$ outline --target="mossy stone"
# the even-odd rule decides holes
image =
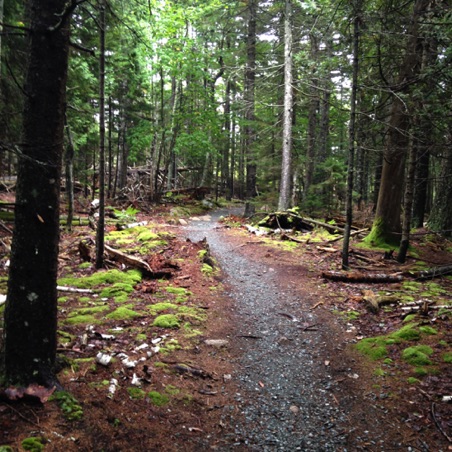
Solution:
[[[408,341],[412,341],[419,340],[420,338],[420,333],[418,329],[416,329],[417,325],[416,323],[411,323],[404,326],[399,330],[391,334],[390,337],[398,339],[400,339]]]

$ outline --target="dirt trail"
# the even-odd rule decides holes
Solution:
[[[231,212],[223,210],[214,213],[211,217],[203,217],[184,228],[186,236],[195,242],[206,238],[212,253],[220,264],[225,276],[224,282],[229,294],[235,301],[236,330],[229,337],[236,370],[233,378],[238,384],[239,391],[233,395],[234,403],[224,409],[225,436],[217,440],[216,450],[287,451],[420,450],[431,450],[427,444],[417,441],[414,449],[410,446],[414,440],[394,415],[381,405],[373,393],[365,393],[360,385],[365,377],[358,369],[354,358],[346,353],[347,333],[337,323],[337,318],[325,309],[311,309],[317,302],[316,293],[321,293],[320,284],[301,263],[285,263],[278,255],[252,244],[244,245],[229,235],[225,229],[218,227],[218,218]]]

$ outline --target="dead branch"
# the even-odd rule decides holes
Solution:
[[[329,271],[327,272],[322,272],[322,277],[329,280],[335,281],[355,283],[359,283],[363,282],[368,283],[391,283],[400,282],[404,279],[402,275],[396,274],[369,274],[357,272],[348,272]]]
[[[57,286],[57,290],[62,292],[81,293],[85,293],[90,294],[95,293],[90,289],[86,289],[78,288],[63,286]]]
[[[356,231],[351,232],[350,235],[351,236],[355,236],[360,234],[369,230],[368,228],[363,228],[365,229],[360,229]],[[327,241],[327,243],[332,243],[343,239],[344,237],[344,235],[340,235],[342,236],[339,236]]]

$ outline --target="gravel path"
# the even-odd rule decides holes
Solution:
[[[241,351],[237,364],[237,372],[233,377],[239,381],[239,391],[235,396],[235,406],[226,407],[224,415],[224,423],[233,426],[232,432],[228,433],[216,450],[284,451],[411,450],[398,443],[389,445],[385,439],[384,429],[376,418],[373,426],[356,426],[335,396],[356,398],[356,396],[343,395],[337,379],[330,374],[325,352],[327,347],[331,354],[331,343],[335,338],[314,311],[308,309],[313,303],[300,297],[302,282],[288,278],[278,280],[278,269],[250,260],[243,251],[238,252],[236,245],[227,242],[216,221],[222,215],[228,215],[228,211],[221,210],[214,213],[209,221],[208,217],[202,217],[200,221],[193,221],[185,229],[187,235],[193,242],[206,238],[212,253],[220,264],[226,276],[225,284],[229,289],[229,295],[236,300],[237,318],[241,320],[236,332],[237,344]],[[344,379],[353,378],[354,372],[351,368],[344,368]],[[370,404],[364,400],[354,400],[355,405]],[[349,434],[351,430],[355,431],[351,447]],[[377,414],[382,417],[381,409]]]

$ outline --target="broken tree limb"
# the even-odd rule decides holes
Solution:
[[[371,313],[376,313],[380,310],[381,306],[383,306],[391,304],[398,303],[400,298],[396,295],[386,295],[380,296],[372,291],[370,290],[364,290],[363,295],[363,299],[366,303],[366,307]]]
[[[115,260],[131,267],[140,269],[150,274],[154,273],[149,264],[142,260],[126,254],[107,245],[105,245],[105,250],[108,256],[114,260]]]
[[[95,293],[90,289],[85,289],[72,287],[62,286],[57,286],[57,289],[58,291],[76,293],[83,293],[90,294]]]
[[[363,282],[370,283],[393,283],[403,281],[403,276],[399,274],[385,274],[381,273],[377,274],[369,274],[357,272],[350,272],[328,271],[326,272],[322,272],[322,277],[329,280],[335,281],[355,283],[359,283]]]
[[[351,232],[349,236],[353,236],[361,234],[361,233],[369,231],[368,227],[363,229],[360,229],[356,231]],[[327,241],[327,243],[332,243],[343,239],[344,237],[344,235],[340,235],[342,236],[339,236]]]
[[[406,275],[418,280],[431,279],[441,276],[447,275],[452,273],[452,265],[445,265],[447,266],[436,267],[425,270],[413,272],[407,272]]]

